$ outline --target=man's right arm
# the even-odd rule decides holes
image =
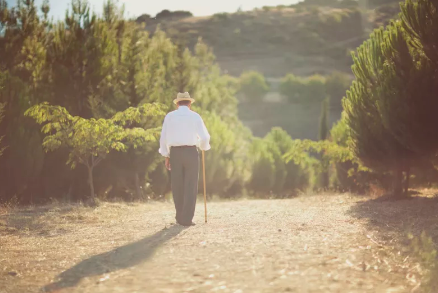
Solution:
[[[200,139],[200,149],[204,151],[207,151],[211,149],[210,142],[210,135],[203,121],[202,117],[199,116],[198,122],[197,125],[197,132]]]

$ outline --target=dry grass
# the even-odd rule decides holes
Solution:
[[[438,192],[436,189],[424,189],[412,191],[412,196],[406,199],[400,200],[394,200],[385,196],[379,197],[366,201],[360,202],[350,210],[350,214],[358,219],[365,220],[367,229],[379,243],[383,247],[391,247],[390,253],[400,255],[412,261],[409,272],[412,279],[416,275],[416,281],[419,292],[437,292],[438,288],[436,282],[438,275],[437,266],[438,260],[430,260],[427,263],[423,260],[431,257],[435,259],[436,249],[438,246],[438,199],[436,196]],[[421,280],[426,278],[431,278],[432,273],[432,280]]]
[[[5,287],[0,286],[0,292],[36,292],[36,285],[43,285],[51,280],[56,274],[85,256],[92,255],[124,244],[128,241],[135,240],[139,233],[149,229],[146,216],[156,215],[155,221],[162,222],[162,215],[157,215],[157,211],[161,211],[169,206],[162,203],[140,204],[105,203],[95,209],[78,204],[71,204],[61,205],[57,204],[39,207],[17,208],[3,208],[0,218],[0,263],[0,283],[7,282]]]
[[[386,202],[344,195],[308,195],[289,200],[244,200],[229,202],[209,202],[209,225],[203,225],[203,210],[201,201],[196,216],[197,226],[187,229],[172,224],[174,215],[171,203],[128,204],[105,203],[95,209],[77,205],[52,205],[41,207],[12,209],[0,214],[0,293],[38,292],[42,289],[49,292],[285,292],[409,292],[414,289],[419,293],[424,272],[416,259],[409,256],[407,232],[425,230],[436,239],[436,199],[416,198],[408,201]]]

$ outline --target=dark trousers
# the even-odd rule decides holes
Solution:
[[[179,224],[191,224],[194,216],[198,190],[199,170],[199,155],[196,147],[172,147],[170,153],[171,175],[171,185],[176,212],[176,219]]]

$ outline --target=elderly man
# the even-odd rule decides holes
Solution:
[[[176,220],[178,224],[185,226],[190,226],[195,225],[192,221],[194,216],[198,189],[199,171],[199,161],[198,148],[204,151],[210,150],[210,136],[200,115],[191,110],[191,105],[194,101],[187,92],[185,93],[179,93],[174,101],[178,108],[177,110],[167,114],[164,121],[161,136],[159,153],[165,157],[165,165],[167,169],[171,171],[171,186],[176,212]]]

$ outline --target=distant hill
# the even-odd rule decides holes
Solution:
[[[397,3],[387,4],[367,9],[361,7],[357,1],[317,0],[290,6],[266,7],[252,11],[238,12],[232,14],[224,13],[206,17],[192,17],[189,12],[175,12],[163,11],[154,18],[142,16],[137,21],[146,23],[145,28],[152,33],[159,27],[168,33],[171,37],[185,42],[189,47],[193,47],[200,37],[213,48],[219,63],[224,70],[235,77],[245,70],[257,70],[269,77],[281,77],[288,73],[307,75],[314,73],[320,73],[324,74],[335,70],[348,72],[351,64],[350,51],[353,50],[365,40],[373,28],[386,23],[388,19],[396,15],[399,9]],[[326,2],[324,6],[313,3]],[[373,0],[385,3],[389,0]],[[332,3],[331,7],[326,5]]]
[[[251,11],[240,11],[231,14],[221,13],[206,17],[194,17],[188,12],[174,12],[164,11],[155,17],[146,15],[139,17],[138,22],[145,23],[145,29],[154,34],[158,27],[172,37],[192,49],[200,37],[212,48],[223,71],[234,76],[239,76],[243,71],[254,70],[261,72],[269,79],[279,79],[289,73],[306,76],[318,73],[324,75],[337,71],[351,74],[351,51],[356,49],[369,35],[373,29],[388,23],[391,18],[397,17],[399,10],[398,0],[308,0],[291,6],[265,7]],[[263,136],[272,126],[282,126],[295,138],[316,138],[318,130],[319,105],[309,106],[301,111],[300,105],[280,106],[269,101],[263,106],[244,105],[245,112],[240,115],[242,120],[258,135]],[[340,109],[332,109],[330,120],[335,122],[340,116]],[[293,107],[293,113],[309,113],[306,117],[302,115],[290,115],[284,110]],[[275,115],[271,119],[265,115]],[[264,113],[262,118],[258,113]],[[251,113],[257,116],[252,117]]]

